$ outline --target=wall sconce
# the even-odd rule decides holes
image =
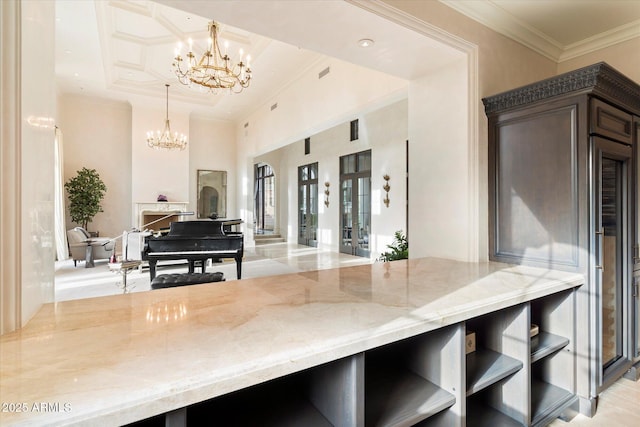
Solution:
[[[390,200],[388,195],[389,193],[390,188],[389,183],[390,178],[389,175],[385,174],[383,177],[383,178],[385,181],[383,188],[386,193],[386,196],[384,200],[382,201],[385,203],[386,207],[389,207]]]
[[[329,205],[329,198],[330,192],[329,190],[330,184],[328,181],[324,184],[326,188],[325,191],[325,199],[324,203],[327,208]]]

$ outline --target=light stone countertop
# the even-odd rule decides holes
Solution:
[[[496,263],[469,263],[433,258],[411,260],[157,290],[146,292],[46,304],[23,329],[0,337],[0,425],[120,425],[185,406],[451,324],[580,285],[584,278],[578,274]]]

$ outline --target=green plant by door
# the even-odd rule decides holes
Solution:
[[[391,251],[383,252],[378,260],[380,260],[385,262],[403,259],[408,259],[408,242],[406,237],[403,232],[401,230],[394,232],[394,241],[386,247]]]
[[[103,212],[101,202],[107,189],[106,186],[95,169],[88,169],[84,167],[78,171],[75,177],[69,179],[65,184],[65,188],[68,194],[69,200],[69,211],[72,221],[80,225],[86,230],[89,222],[91,222],[97,213]]]

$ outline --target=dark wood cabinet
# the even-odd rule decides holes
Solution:
[[[576,381],[581,413],[594,413],[597,394],[639,361],[637,355],[638,344],[637,293],[633,292],[634,247],[638,246],[638,147],[640,136],[636,129],[640,114],[640,85],[624,76],[605,62],[587,67],[483,99],[488,120],[489,142],[489,256],[491,260],[574,271],[584,274],[586,281],[576,303],[578,329],[576,338],[579,366]]]
[[[606,138],[626,144],[633,145],[633,115],[628,113],[602,101],[600,99],[594,98],[591,105],[590,130],[591,134],[596,135],[600,135]]]

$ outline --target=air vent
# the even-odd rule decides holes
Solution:
[[[275,110],[278,106],[278,104],[276,103],[272,105],[270,109],[271,109],[271,111]]]
[[[330,71],[330,67],[327,67],[318,74],[318,78],[320,79],[327,75]]]

